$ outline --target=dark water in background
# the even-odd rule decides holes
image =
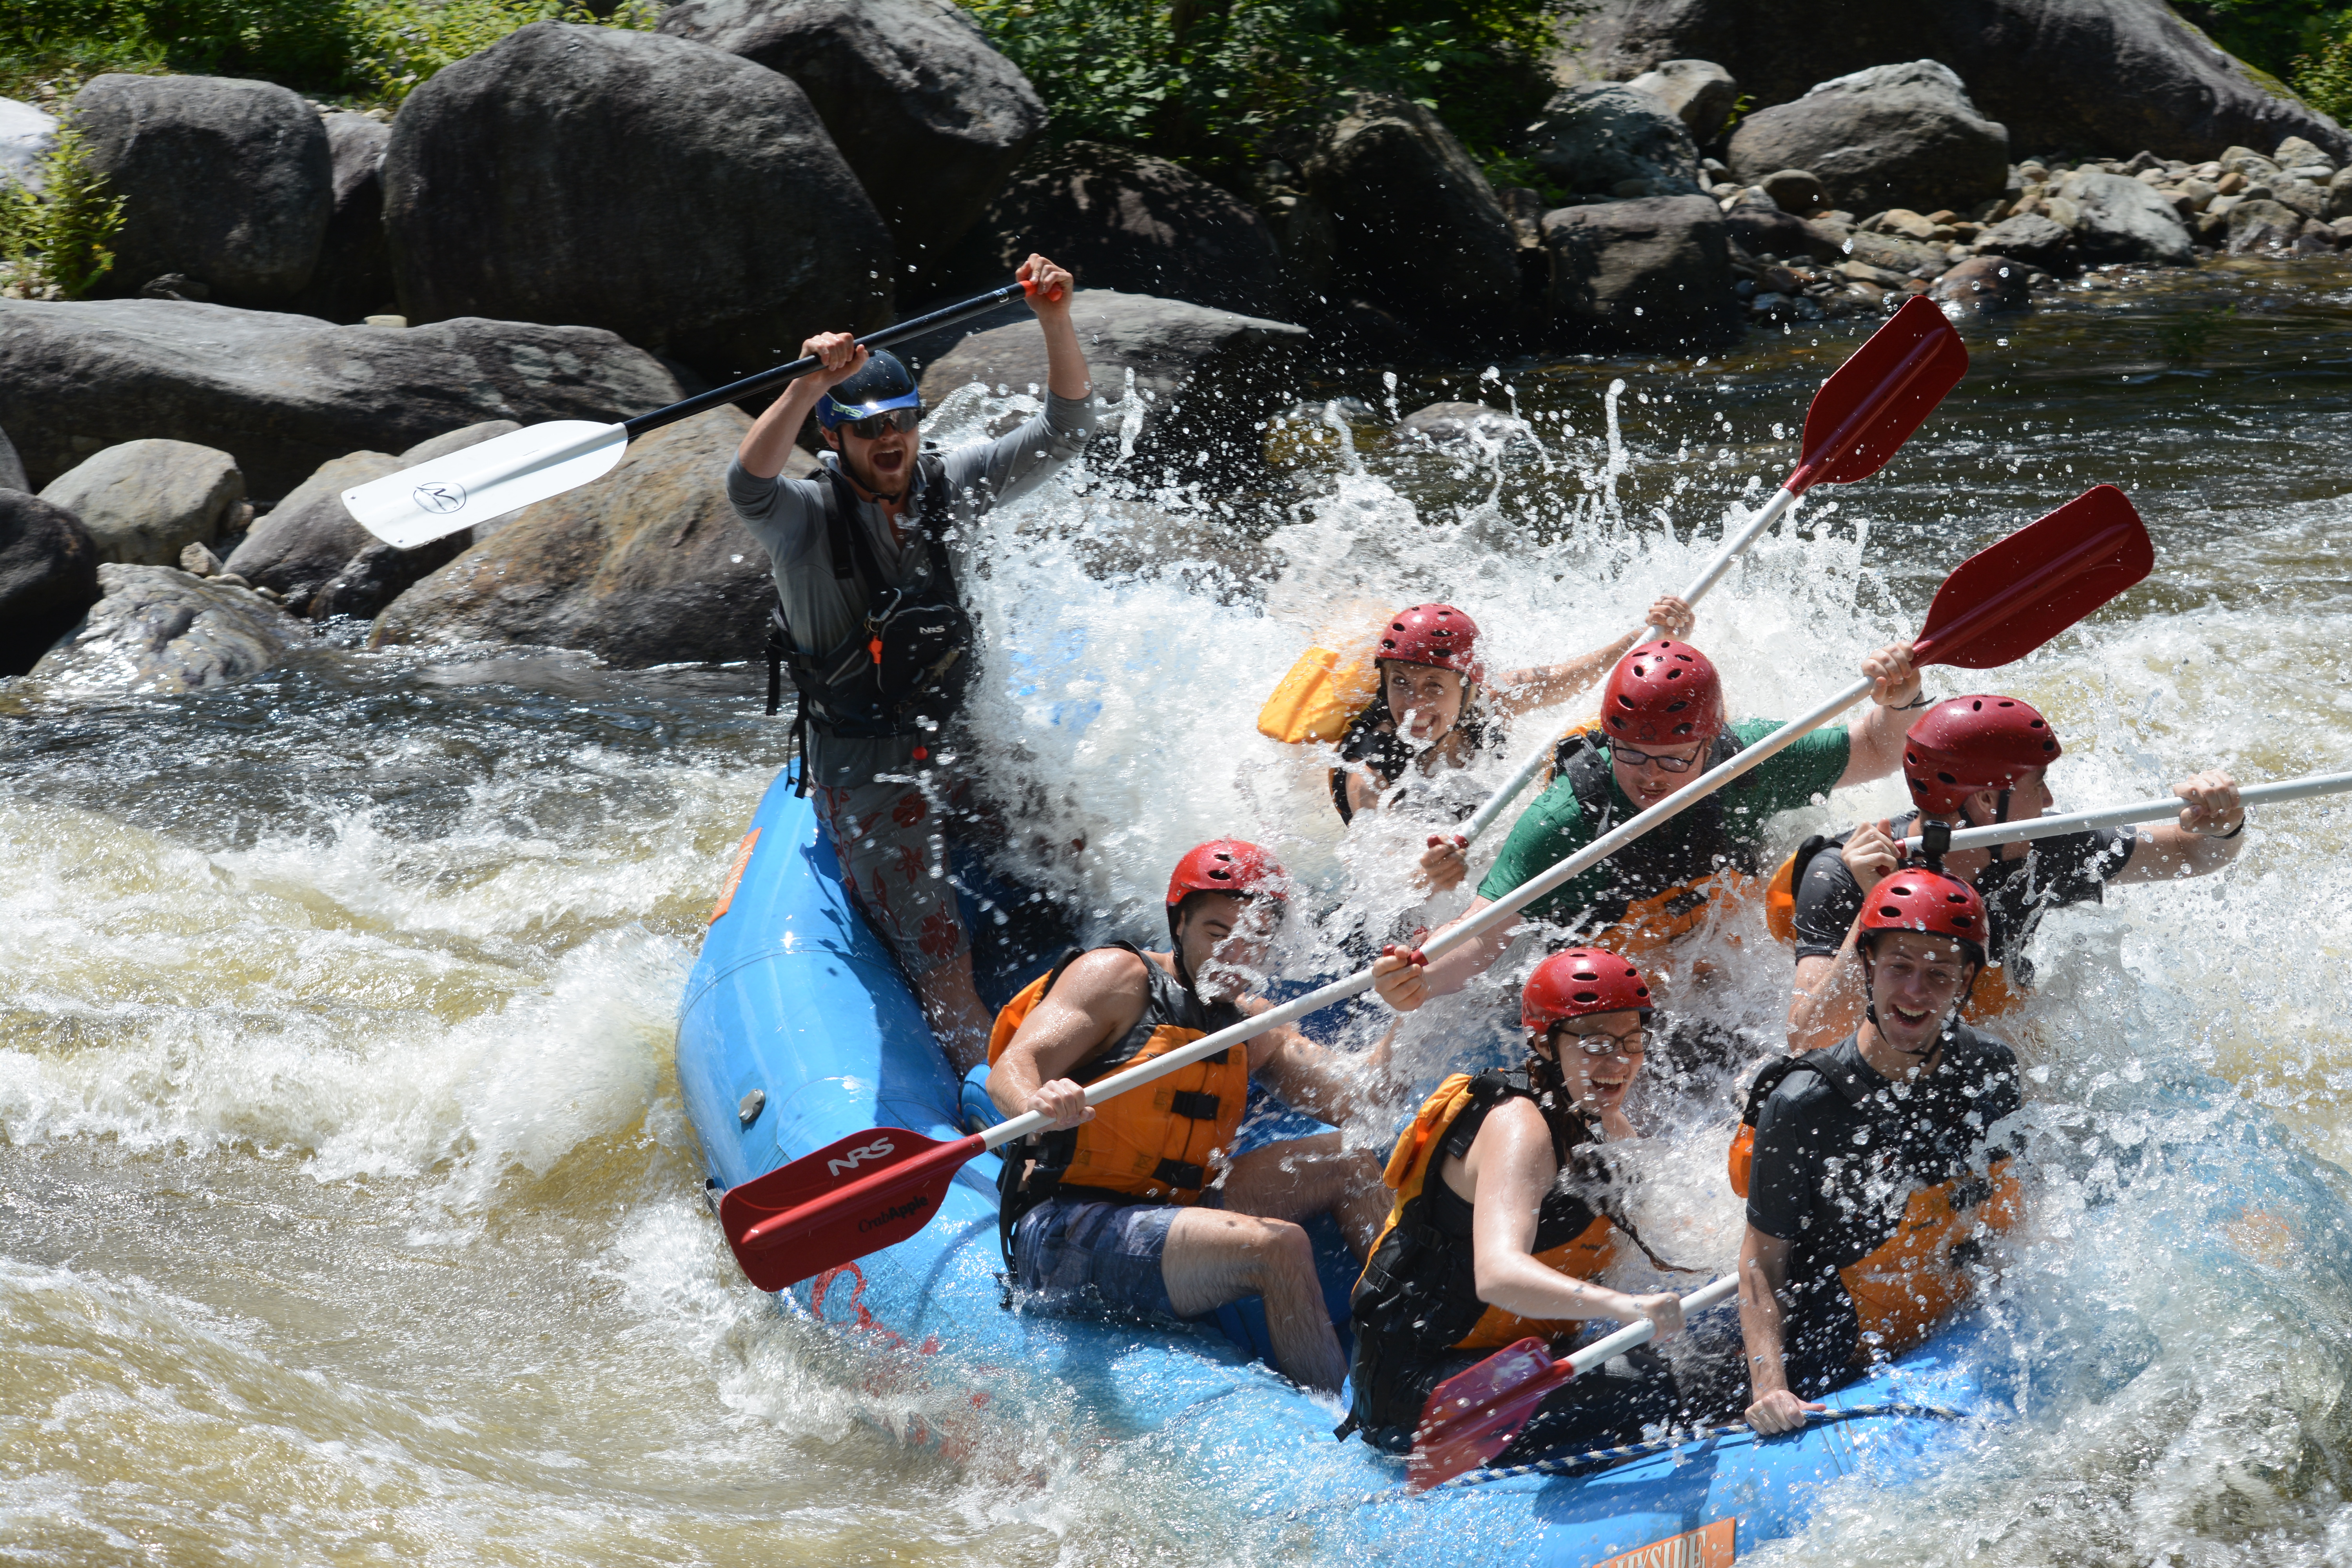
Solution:
[[[1070,1434],[1005,1433],[1002,1451],[956,1462],[898,1444],[851,1356],[740,1284],[705,1212],[669,1062],[673,1009],[728,854],[786,747],[751,669],[611,672],[565,654],[362,655],[330,645],[261,681],[175,700],[0,688],[0,1555],[22,1562],[1228,1562],[1261,1554],[1247,1528],[1209,1540]],[[2352,1159],[2352,911],[2336,886],[2348,836],[2332,811],[2277,812],[2226,879],[2126,894],[2047,934],[2050,991],[2032,1023],[2051,1168],[2016,1272],[2015,1310],[2054,1345],[2095,1319],[2096,1378],[1983,1441],[1938,1504],[1873,1483],[1844,1490],[1787,1561],[2352,1562],[2343,1424],[2352,1316],[2319,1163]],[[1474,605],[1508,663],[1597,644],[1705,556],[1729,500],[1786,474],[1810,390],[1862,333],[1770,335],[1702,366],[1615,361],[1384,381],[1372,372],[1302,390],[1283,493],[1229,510],[1061,486],[1004,521],[982,588],[992,626],[1022,627],[991,656],[982,715],[1024,744],[983,764],[1060,840],[1089,839],[1071,886],[1108,924],[1145,908],[1176,849],[1245,827],[1334,887],[1366,851],[1339,843],[1311,764],[1250,736],[1256,702],[1337,604],[1444,595]],[[2210,760],[2255,778],[2342,765],[2352,745],[2342,531],[2352,522],[2352,273],[2324,264],[2222,263],[1970,329],[1971,375],[1881,477],[1812,502],[1704,606],[1701,633],[1750,711],[1791,712],[1909,624],[1959,556],[2101,480],[2127,489],[2158,541],[2158,578],[1999,681],[2046,705],[2068,740],[2068,800],[2131,798]],[[2154,1171],[2250,1125],[2276,1129],[2299,1203],[2189,1254]],[[1538,441],[1457,456],[1400,447],[1373,419],[1322,421],[1328,398],[1383,409],[1475,395],[1528,416]],[[1725,1005],[1768,1016],[1786,973],[1752,943]]]

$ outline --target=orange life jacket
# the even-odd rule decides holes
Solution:
[[[1310,646],[1294,663],[1262,708],[1256,725],[1260,733],[1285,743],[1336,742],[1344,736],[1359,712],[1380,692],[1381,679],[1373,654],[1381,632],[1392,616],[1384,613],[1367,620],[1361,633],[1340,639],[1340,647]]]
[[[1094,1119],[1066,1131],[1041,1133],[1004,1151],[1005,1170],[1012,1178],[1003,1190],[1008,1206],[1023,1212],[1048,1197],[1076,1188],[1128,1199],[1188,1205],[1198,1202],[1218,1155],[1231,1148],[1245,1108],[1249,1074],[1247,1047],[1231,1047],[1097,1106]],[[1069,1076],[1083,1084],[1163,1055],[1242,1020],[1239,1009],[1228,1004],[1206,1005],[1139,949],[1121,942],[1110,945],[1136,954],[1145,965],[1150,994],[1137,1024],[1113,1046],[1081,1063]],[[997,1062],[1027,1016],[1078,953],[1073,952],[1023,990],[1000,1012],[992,1031],[987,1059]]]
[[[1953,1250],[1970,1247],[1987,1231],[2008,1232],[2022,1216],[2022,1186],[2006,1157],[1993,1159],[1984,1175],[1964,1174],[1913,1191],[1891,1237],[1876,1249],[1837,1271],[1854,1305],[1864,1343],[1892,1355],[1923,1342],[1937,1321],[1969,1300],[1971,1283]],[[1806,1057],[1783,1058],[1768,1066],[1751,1087],[1743,1118],[1728,1151],[1728,1173],[1734,1194],[1745,1199],[1751,1181],[1756,1123],[1764,1100],[1795,1068],[1809,1065]]]
[[[1410,1302],[1412,1335],[1431,1351],[1498,1348],[1531,1335],[1549,1339],[1580,1334],[1587,1325],[1581,1320],[1530,1321],[1476,1300],[1468,1236],[1454,1237],[1430,1223],[1424,1194],[1447,1155],[1465,1153],[1494,1106],[1528,1093],[1496,1076],[1456,1073],[1444,1079],[1401,1136],[1383,1172],[1383,1182],[1395,1194],[1387,1218],[1370,1250],[1355,1294],[1359,1334],[1390,1326],[1370,1321],[1394,1315],[1378,1303],[1389,1298]],[[1554,1188],[1538,1209],[1535,1259],[1567,1276],[1587,1279],[1597,1277],[1614,1257],[1615,1226],[1580,1197]],[[1582,1126],[1561,1127],[1558,1116],[1547,1116],[1555,1125],[1555,1142],[1582,1142]]]
[[[1809,861],[1812,855],[1829,847],[1827,838],[1810,837],[1779,867],[1765,889],[1765,919],[1770,933],[1781,942],[1793,944],[1797,937],[1794,923],[1794,879],[1801,861]],[[1962,1010],[1963,1017],[1980,1020],[1997,1017],[2023,1005],[2029,994],[2011,984],[2004,966],[1990,963],[1979,969]]]

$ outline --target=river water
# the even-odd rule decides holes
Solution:
[[[361,655],[347,636],[265,679],[188,699],[0,687],[0,1556],[11,1562],[1059,1563],[1278,1561],[1282,1547],[1065,1433],[1003,1433],[1002,1451],[951,1458],[898,1442],[843,1347],[740,1281],[706,1211],[670,1060],[675,1005],[731,847],[788,748],[748,668],[612,672],[570,654],[454,649]],[[2352,820],[2322,802],[2267,812],[2224,877],[2131,890],[2048,922],[2021,1051],[2032,1071],[2033,1213],[1997,1301],[2023,1406],[1934,1475],[1841,1482],[1807,1535],[1761,1554],[1786,1563],[2352,1563],[2352,904],[2336,889]],[[976,712],[1001,742],[971,759],[1018,825],[1012,851],[1101,930],[1147,930],[1164,866],[1189,842],[1229,831],[1276,844],[1297,870],[1388,917],[1404,900],[1377,832],[1342,844],[1313,762],[1254,736],[1255,707],[1309,637],[1397,602],[1444,596],[1474,608],[1505,666],[1599,644],[1704,559],[1730,507],[1786,473],[1810,389],[1860,336],[1844,326],[1771,335],[1703,364],[1623,361],[1314,384],[1273,432],[1283,486],[1234,501],[1057,484],[994,523],[974,590],[997,631]],[[1970,332],[1972,374],[1882,477],[1814,500],[1704,605],[1698,639],[1724,665],[1735,711],[1785,715],[1847,680],[1859,653],[1915,626],[1936,581],[1970,550],[2101,480],[2132,494],[2158,542],[2158,576],[2020,668],[1932,677],[1937,693],[1999,686],[2042,704],[2065,739],[2061,805],[2137,797],[2204,764],[2258,779],[2342,765],[2352,736],[2352,591],[2337,542],[2352,516],[2352,272],[2250,262],[2090,291]],[[1394,444],[1384,416],[1451,395],[1517,407],[1528,434],[1464,455]],[[1726,960],[1713,1008],[1761,1030],[1784,1001],[1786,961],[1754,935]],[[1475,994],[1417,1025],[1407,1056],[1433,1072],[1496,1008]],[[1719,1168],[1722,1128],[1696,1116],[1662,1146],[1693,1173]],[[1896,802],[1885,784],[1784,824],[1786,837]],[[1692,1175],[1693,1237],[1725,1234]],[[950,432],[996,411],[959,400],[935,422]]]

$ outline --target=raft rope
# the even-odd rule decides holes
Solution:
[[[1429,1490],[1456,1489],[1531,1475],[1573,1476],[1608,1468],[1622,1461],[1750,1431],[1748,1423],[1738,1422],[1631,1444],[1511,1465],[1475,1469],[1439,1484]],[[1905,1403],[1887,1403],[1831,1410],[1809,1415],[1808,1426],[1867,1417],[1903,1416],[1959,1421],[1967,1419],[1963,1413],[1939,1406]]]
[[[1747,1423],[1738,1422],[1630,1444],[1502,1467],[1491,1467],[1467,1472],[1429,1489],[1429,1492],[1463,1489],[1533,1475],[1570,1477],[1591,1473],[1635,1458],[1751,1431]],[[1885,1403],[1833,1409],[1809,1415],[1808,1427],[1867,1417],[1919,1417],[1959,1422],[1969,1418],[1965,1413],[1937,1405],[1908,1403]],[[1287,1517],[1296,1518],[1332,1507],[1364,1506],[1390,1500],[1408,1500],[1414,1495],[1402,1487],[1292,1510]]]

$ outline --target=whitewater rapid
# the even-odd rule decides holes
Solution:
[[[181,699],[68,699],[19,680],[0,695],[0,1552],[28,1561],[1227,1563],[1284,1560],[1284,1548],[1075,1419],[997,1430],[976,1454],[901,1443],[911,1413],[838,1342],[742,1284],[707,1212],[669,1060],[677,994],[741,826],[788,750],[751,668],[614,672],[562,653],[355,653],[346,637],[256,682]],[[1788,469],[1809,391],[1857,338],[1772,338],[1710,363],[1630,362],[1329,379],[1269,413],[1276,478],[1241,498],[1133,489],[1075,470],[986,524],[970,582],[992,636],[976,697],[977,770],[1013,823],[1008,862],[1073,902],[1088,934],[1151,934],[1168,863],[1193,841],[1231,833],[1273,846],[1328,909],[1409,902],[1380,832],[1342,835],[1315,757],[1255,735],[1256,707],[1307,643],[1391,605],[1444,597],[1473,610],[1501,668],[1580,653],[1633,626]],[[2352,817],[2317,803],[2260,815],[2230,872],[2181,886],[2134,888],[2044,921],[2027,1029],[2033,1209],[1996,1301],[2025,1405],[1934,1478],[1862,1476],[1836,1487],[1812,1529],[1760,1562],[2352,1563],[2345,1394],[2352,1376],[2352,1268],[2343,1226],[2352,1126],[2352,902],[2337,894]],[[2352,741],[2352,591],[2336,542],[2352,519],[2352,287],[2327,268],[2248,266],[2092,297],[1971,334],[1972,374],[1882,478],[1811,500],[1700,607],[1735,714],[1785,716],[1849,680],[1861,653],[1914,628],[1936,580],[1971,550],[2104,479],[2133,494],[2158,541],[2157,577],[2016,668],[1931,676],[1937,694],[1997,687],[2041,704],[2064,740],[2061,806],[2149,795],[2208,764],[2259,780],[2341,765]],[[1729,1244],[1718,1125],[1699,1115],[1671,1126],[1657,1152],[1698,1252]],[[1761,1032],[1785,1005],[1788,963],[1757,926],[1721,946],[1711,1009]],[[1389,437],[1389,416],[1450,395],[1517,410],[1521,431],[1473,449],[1420,450]],[[1498,1041],[1492,985],[1417,1020],[1406,1056],[1423,1073]],[[1781,819],[1779,841],[1898,805],[1891,781]],[[933,421],[950,437],[1009,412],[967,394]],[[1302,929],[1285,953],[1303,973],[1339,956]]]

